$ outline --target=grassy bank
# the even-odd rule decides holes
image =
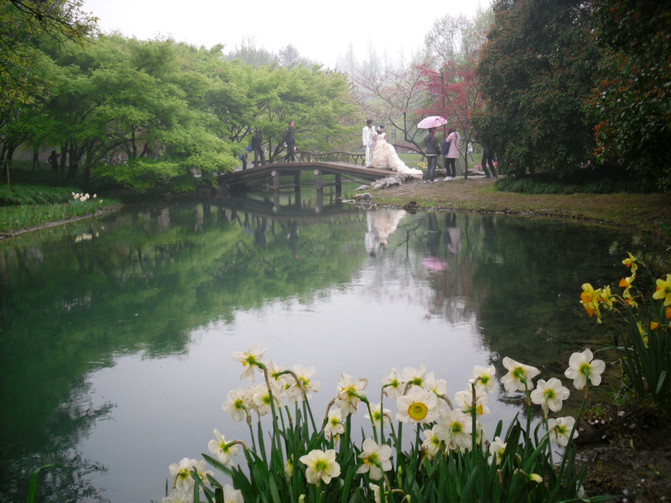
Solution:
[[[12,172],[12,185],[0,185],[0,237],[9,237],[29,230],[80,219],[114,210],[120,204],[119,200],[99,197],[95,194],[85,194],[79,187],[76,180],[72,183],[66,183],[61,173],[43,169],[36,171],[29,170],[24,163],[19,162]]]

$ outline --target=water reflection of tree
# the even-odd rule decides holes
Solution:
[[[108,417],[113,406],[110,402],[96,407],[88,396],[89,384],[81,382],[73,388],[70,396],[49,417],[47,423],[34,431],[33,445],[12,445],[3,443],[3,468],[0,478],[0,501],[27,501],[29,481],[32,473],[41,467],[45,467],[40,475],[37,497],[37,501],[60,503],[67,501],[77,501],[106,502],[103,491],[93,486],[90,476],[96,473],[107,471],[105,467],[98,463],[84,458],[77,450],[77,445],[89,432],[96,422]],[[34,418],[25,418],[33,424]],[[17,449],[22,453],[18,456]]]
[[[3,378],[0,399],[0,444],[5,459],[0,494],[17,494],[17,498],[0,497],[2,501],[21,500],[31,470],[54,461],[59,465],[44,472],[44,487],[52,501],[76,501],[82,499],[71,495],[87,493],[92,500],[104,500],[90,485],[86,476],[103,468],[74,451],[78,441],[94,424],[95,420],[108,412],[109,406],[95,408],[85,402],[80,382],[91,370],[110,365],[115,354],[142,351],[149,357],[159,357],[184,351],[194,328],[216,321],[233,320],[235,311],[249,309],[267,302],[297,296],[307,303],[323,289],[349,280],[367,256],[359,247],[364,215],[357,211],[332,217],[287,221],[226,209],[214,204],[169,204],[164,207],[132,209],[83,228],[92,238],[82,243],[69,235],[45,233],[45,240],[26,240],[27,246],[6,246],[0,249],[0,273],[4,279],[0,284],[0,321],[3,333],[3,350],[0,356]],[[298,261],[293,246],[300,226],[301,255]]]
[[[461,215],[459,219],[455,213],[449,212],[440,215],[440,221],[436,213],[426,213],[426,230],[422,237],[423,259],[434,258],[441,267],[433,267],[425,262],[427,278],[435,294],[428,308],[429,316],[440,316],[454,322],[472,319],[477,298],[474,294],[472,279],[478,252],[478,242],[480,231],[478,219],[472,219],[467,215]]]

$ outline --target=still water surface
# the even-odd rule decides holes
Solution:
[[[107,217],[20,237],[0,244],[1,360],[0,429],[3,464],[0,488],[1,501],[24,500],[28,476],[38,466],[57,463],[42,475],[42,501],[148,502],[162,497],[170,464],[184,457],[201,458],[215,427],[229,438],[247,439],[246,427],[231,420],[221,407],[229,390],[242,386],[241,368],[230,356],[259,342],[276,364],[315,366],[322,388],[312,404],[318,418],[334,394],[340,373],[369,378],[369,395],[379,396],[379,382],[393,368],[423,365],[449,382],[449,395],[464,388],[474,365],[495,365],[500,378],[504,355],[541,368],[541,377],[561,376],[571,352],[604,343],[593,322],[584,316],[578,302],[581,282],[608,283],[619,277],[625,251],[637,251],[637,239],[628,232],[557,221],[467,214],[413,213],[388,209],[369,211],[338,206],[315,210],[274,212],[262,204],[230,201],[186,202],[131,207]],[[508,421],[521,409],[519,399],[501,390],[491,401],[492,416],[484,424],[491,431],[499,418]]]

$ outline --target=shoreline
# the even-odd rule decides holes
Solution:
[[[663,228],[671,229],[671,193],[634,194],[630,193],[606,194],[592,194],[576,193],[568,195],[558,194],[527,194],[497,191],[494,185],[497,179],[471,175],[468,179],[460,178],[448,181],[442,180],[427,184],[421,181],[409,181],[399,186],[369,191],[371,203],[381,206],[391,206],[413,211],[427,210],[444,211],[460,211],[534,217],[567,219],[609,226],[627,226],[660,238],[670,238]]]

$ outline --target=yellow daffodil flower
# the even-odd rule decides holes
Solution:
[[[652,297],[655,299],[664,301],[664,306],[671,306],[671,274],[666,274],[666,280],[660,279],[656,279],[656,290]]]
[[[584,283],[582,286],[583,291],[581,294],[581,302],[586,311],[591,318],[596,314],[599,322],[601,321],[601,316],[599,308],[599,300],[603,290],[599,289],[595,290],[590,283]]]
[[[637,265],[637,260],[635,256],[629,252],[628,253],[628,258],[625,258],[622,262],[623,266],[624,265],[631,270],[631,271],[633,275],[636,271],[638,266]]]

